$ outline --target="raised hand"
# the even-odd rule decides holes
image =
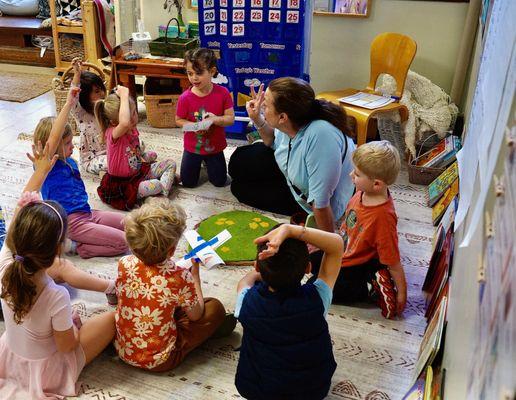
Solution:
[[[267,243],[267,248],[259,253],[258,257],[260,260],[268,258],[274,255],[278,252],[281,245],[290,235],[290,225],[284,224],[262,236],[255,239],[254,244]]]
[[[68,92],[67,101],[70,105],[75,105],[77,102],[79,98],[79,94],[81,90],[79,87],[76,87],[72,86]]]
[[[43,149],[40,141],[38,141],[37,145],[32,144],[32,156],[30,153],[26,153],[28,157],[33,164],[35,172],[40,172],[46,175],[50,171],[51,171],[58,158],[58,154],[50,155],[49,146],[48,141]]]
[[[82,59],[78,57],[76,57],[72,60],[71,65],[75,74],[77,74],[78,73],[80,75],[82,68]]]
[[[262,83],[259,87],[258,92],[255,92],[254,87],[255,86],[251,86],[251,94],[252,100],[246,102],[246,109],[249,116],[253,122],[257,123],[261,122],[261,110],[264,100],[264,86]]]
[[[126,87],[119,85],[117,85],[115,92],[119,97],[126,96],[130,95],[129,94],[129,89]]]

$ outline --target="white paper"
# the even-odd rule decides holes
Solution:
[[[374,109],[382,107],[395,101],[391,98],[368,93],[359,92],[353,95],[344,97],[338,99],[340,102],[369,109]]]
[[[217,266],[226,264],[214,250],[232,237],[231,233],[225,229],[213,238],[209,240],[218,239],[213,245],[204,247],[196,253],[196,257],[200,259],[200,261],[206,268],[211,269]],[[195,230],[189,230],[184,233],[185,238],[193,249],[206,242]],[[182,259],[176,262],[176,265],[182,268],[189,268],[192,264],[192,258],[185,259],[184,256]]]
[[[209,129],[213,123],[213,121],[211,120],[201,120],[203,121],[188,123],[184,125],[183,124],[182,131],[185,132],[193,132],[204,131]]]

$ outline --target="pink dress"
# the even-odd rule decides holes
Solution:
[[[17,325],[14,321],[12,311],[2,298],[1,303],[4,316],[6,330],[0,338],[0,398],[4,400],[9,399],[60,399],[66,396],[73,396],[77,394],[76,381],[85,364],[85,355],[80,345],[73,351],[66,353],[58,352],[52,330],[65,331],[73,326],[69,293],[64,287],[56,285],[52,279],[46,275],[46,284],[37,300],[21,324]],[[11,251],[4,245],[0,253],[0,276],[13,259]]]

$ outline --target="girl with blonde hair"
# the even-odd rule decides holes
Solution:
[[[77,163],[71,156],[73,152],[72,132],[67,120],[70,110],[78,100],[79,88],[72,87],[70,91],[66,102],[57,118],[43,118],[38,124],[34,133],[34,144],[41,143],[44,147],[47,143],[50,155],[58,154],[58,158],[55,164],[44,181],[41,192],[43,199],[59,202],[66,211],[69,229],[68,236],[73,242],[71,247],[83,258],[89,258],[97,256],[113,256],[126,253],[128,248],[125,239],[123,229],[123,214],[110,211],[92,210],[88,202],[88,196]]]
[[[139,133],[136,127],[138,120],[136,105],[130,96],[127,87],[118,86],[115,93],[111,94],[104,100],[97,101],[94,110],[95,115],[102,132],[101,140],[106,143],[107,151],[108,173],[104,176],[98,189],[98,194],[103,201],[115,208],[126,210],[133,208],[137,201],[149,196],[162,194],[167,198],[175,180],[176,163],[169,159],[154,163],[156,156],[154,152],[150,158],[148,153],[144,153],[140,144]]]

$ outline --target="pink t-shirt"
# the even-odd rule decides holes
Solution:
[[[178,101],[176,113],[177,117],[193,122],[201,121],[204,113],[210,112],[217,116],[222,116],[226,110],[233,107],[233,101],[227,89],[214,83],[212,91],[204,97],[200,97],[191,92],[191,88],[186,90],[180,97]],[[227,146],[224,129],[223,127],[212,125],[209,129],[208,134],[201,134],[197,132],[185,132],[184,139],[184,147],[186,151],[197,154],[206,155],[218,153],[224,150]]]
[[[109,127],[105,132],[107,148],[108,173],[113,176],[120,177],[131,177],[138,173],[141,167],[142,161],[142,155],[139,138],[139,133],[136,128],[115,140],[113,140],[112,134],[115,127]]]

